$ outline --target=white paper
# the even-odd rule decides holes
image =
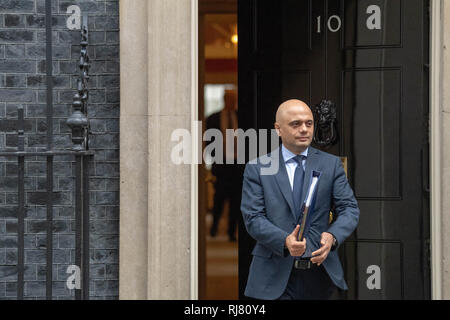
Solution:
[[[306,203],[306,207],[309,207],[311,203],[315,188],[318,181],[318,177],[313,177],[311,185],[309,189],[308,197],[307,198]]]

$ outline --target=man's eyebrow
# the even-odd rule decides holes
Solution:
[[[288,123],[290,125],[292,124],[306,122],[304,123],[313,122],[313,120],[311,119],[309,119],[304,121],[300,120],[294,120]]]

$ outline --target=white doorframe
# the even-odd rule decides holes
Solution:
[[[198,208],[198,189],[199,185],[198,180],[198,163],[199,148],[201,148],[201,144],[199,144],[199,134],[197,126],[198,116],[198,18],[198,0],[191,0],[191,139],[192,137],[191,146],[192,153],[191,156],[191,239],[190,244],[191,249],[190,282],[191,287],[190,294],[191,300],[198,300],[198,291],[199,273],[198,259],[199,255],[198,250]]]
[[[441,148],[442,126],[440,116],[441,111],[442,75],[441,69],[442,63],[441,57],[442,53],[442,0],[431,0],[430,43],[430,158],[430,172],[431,236],[431,281],[432,299],[442,299],[442,244],[441,223],[442,219],[441,200]],[[191,271],[190,279],[191,287],[191,299],[198,300],[198,173],[199,135],[195,124],[198,118],[198,0],[191,0],[191,111],[192,153],[191,176]]]
[[[441,117],[442,81],[442,62],[441,58],[442,52],[442,8],[443,2],[440,0],[431,0],[430,43],[430,130],[430,188],[431,222],[431,283],[432,299],[442,299],[442,243],[441,226],[442,220],[441,197],[441,188],[442,184],[441,177],[442,172],[441,161],[441,146],[442,128]]]

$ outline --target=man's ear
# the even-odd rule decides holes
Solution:
[[[278,136],[281,137],[280,127],[278,123],[276,123],[275,122],[274,127],[276,131]]]

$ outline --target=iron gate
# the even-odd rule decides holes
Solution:
[[[40,200],[47,207],[46,226],[46,299],[52,299],[53,266],[53,242],[54,224],[53,219],[54,189],[53,182],[54,156],[67,156],[75,158],[75,263],[80,273],[80,286],[75,287],[75,299],[89,299],[89,189],[89,164],[93,161],[94,152],[89,149],[89,121],[87,112],[89,69],[90,65],[88,51],[88,30],[87,17],[83,16],[83,23],[81,29],[81,51],[79,65],[80,77],[78,81],[77,91],[74,96],[73,103],[73,112],[66,122],[71,129],[73,146],[69,149],[63,150],[55,150],[53,144],[53,102],[52,15],[51,0],[45,0],[46,62],[46,108],[47,142],[46,150],[40,151],[26,151],[24,145],[24,111],[22,106],[18,106],[17,131],[17,148],[10,150],[0,150],[0,157],[17,157],[18,171],[17,239],[17,299],[22,300],[24,296],[25,245],[25,163],[27,158],[34,157],[46,157],[46,192],[45,201]]]

